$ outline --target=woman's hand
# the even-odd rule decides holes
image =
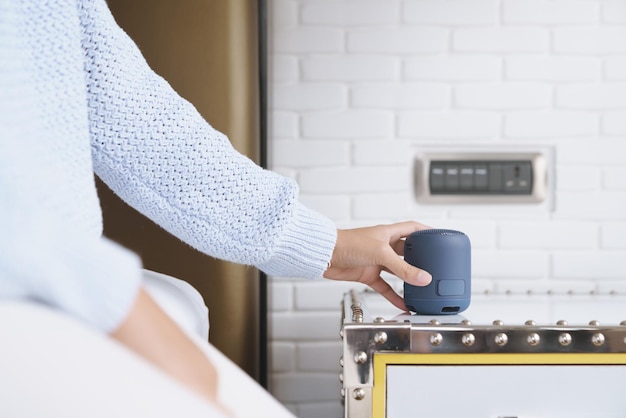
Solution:
[[[385,270],[397,276],[409,284],[420,286],[428,285],[432,279],[431,275],[427,272],[409,264],[400,257],[404,255],[404,238],[414,232],[431,228],[417,222],[408,221],[394,224],[343,230],[338,230],[337,242],[332,257],[329,268],[324,272],[323,277],[333,280],[354,281],[366,284],[379,293],[397,307],[406,311],[404,301],[380,275],[381,271]]]

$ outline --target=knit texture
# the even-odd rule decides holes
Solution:
[[[139,286],[140,265],[135,255],[101,239],[102,220],[94,184],[93,171],[122,199],[186,243],[212,256],[261,268],[270,275],[311,278],[320,277],[331,255],[337,233],[331,221],[298,203],[298,188],[294,181],[262,169],[233,149],[227,138],[207,124],[192,105],[178,96],[168,83],[150,69],[136,46],[116,24],[103,0],[1,1],[0,28],[0,112],[2,116],[0,182],[2,223],[10,233],[1,235],[0,248],[12,250],[0,255],[0,297],[30,297],[57,306],[103,329],[113,329],[126,314]],[[32,268],[15,265],[29,259]]]

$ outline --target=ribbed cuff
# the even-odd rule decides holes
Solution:
[[[299,203],[295,203],[294,211],[292,220],[283,233],[281,239],[269,260],[256,266],[269,275],[281,277],[298,277],[310,279],[320,278],[326,269],[331,258],[337,237],[337,230],[335,225],[331,220]]]

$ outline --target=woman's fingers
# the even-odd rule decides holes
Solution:
[[[379,276],[379,279],[369,284],[370,287],[398,308],[404,311],[407,311],[403,298],[397,294],[389,284],[381,278]]]
[[[410,284],[418,286],[427,286],[432,280],[432,276],[427,272],[408,263],[398,256],[392,251],[385,254],[385,258],[383,261],[383,266],[404,281]]]

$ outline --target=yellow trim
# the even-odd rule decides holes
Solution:
[[[626,365],[626,353],[486,353],[464,354],[453,353],[433,354],[399,353],[374,353],[373,364],[372,418],[384,418],[386,414],[386,373],[388,365]]]

